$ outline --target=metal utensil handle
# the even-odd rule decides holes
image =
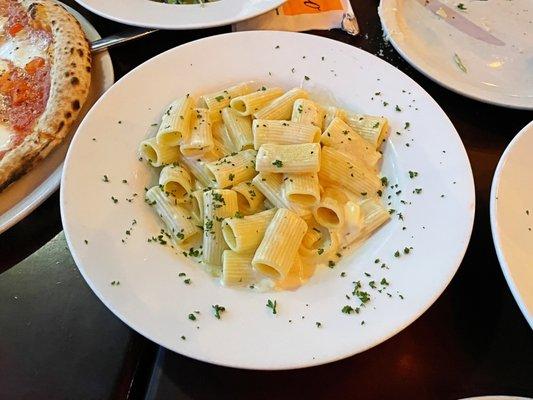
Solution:
[[[93,53],[105,50],[109,48],[128,41],[140,38],[147,35],[157,31],[157,29],[148,29],[136,28],[116,34],[91,42],[91,49]]]

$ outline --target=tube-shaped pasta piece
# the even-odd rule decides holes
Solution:
[[[320,189],[318,177],[317,173],[311,173],[309,174],[286,174],[284,178],[284,186],[283,191],[288,202],[304,206],[316,206],[320,200]]]
[[[305,99],[308,97],[308,93],[304,90],[300,88],[293,88],[279,97],[270,102],[270,103],[253,114],[255,119],[280,120],[288,120],[291,116],[294,102],[298,99]]]
[[[326,130],[329,125],[334,118],[338,117],[344,120],[345,118],[348,114],[345,110],[332,106],[328,106],[330,107],[327,107],[324,119],[323,129]]]
[[[159,178],[159,182],[164,192],[172,194],[179,201],[184,199],[192,190],[192,180],[188,171],[178,164],[166,165],[161,171]]]
[[[314,125],[320,129],[322,129],[324,118],[325,120],[325,111],[320,105],[313,101],[308,99],[297,99],[294,103],[292,113],[291,121]]]
[[[204,192],[203,198],[204,206],[204,221],[203,244],[203,251],[202,260],[207,264],[221,267],[222,263],[221,257],[224,250],[229,249],[223,237],[221,225],[224,218],[233,217],[238,210],[236,193],[231,190],[215,189]]]
[[[316,221],[321,225],[331,229],[336,229],[342,227],[345,221],[344,212],[344,200],[338,196],[339,191],[336,191],[331,188],[326,188],[319,204],[313,210],[313,215]]]
[[[208,153],[213,149],[214,145],[211,129],[211,124],[209,115],[207,109],[195,108],[193,114],[191,124],[191,135],[183,141],[180,149],[182,154],[187,157],[193,157]]]
[[[256,119],[253,122],[254,147],[257,151],[262,144],[298,144],[319,142],[321,133],[320,128],[303,122],[294,122],[279,120],[269,120]]]
[[[374,168],[381,157],[381,154],[375,150],[375,146],[364,139],[340,118],[336,117],[331,122],[327,128],[323,133],[321,137],[321,143],[324,145],[329,146],[343,153],[352,159],[359,159],[366,163],[369,167]]]
[[[335,255],[339,248],[339,239],[336,232],[320,225],[313,227],[307,231],[303,238],[302,243],[299,249],[299,254],[307,259],[314,259],[314,262],[320,262]]]
[[[207,94],[201,97],[201,98],[209,110],[217,113],[225,107],[229,106],[231,99],[250,93],[254,90],[252,88],[254,84],[253,80],[248,82],[244,82],[227,88],[219,91]]]
[[[311,215],[311,211],[297,204],[291,203],[288,202],[283,194],[283,176],[280,174],[264,173],[260,173],[255,176],[252,182],[273,206],[279,208],[287,208],[298,214],[300,217],[305,218]]]
[[[217,161],[208,163],[207,167],[213,176],[216,182],[216,187],[221,188],[229,187],[252,179],[256,175],[255,167],[256,151],[251,149],[244,150],[236,154],[225,157]]]
[[[191,242],[199,236],[201,231],[195,224],[189,212],[184,208],[173,203],[167,195],[163,193],[159,187],[156,186],[149,189],[146,193],[146,199],[154,208],[157,214],[161,217],[174,241],[178,244],[186,244]]]
[[[222,224],[222,232],[225,240],[230,249],[238,253],[255,251],[261,242],[268,225],[271,221],[276,213],[276,209],[271,209],[262,212],[241,218],[235,217],[225,219]]]
[[[224,250],[222,257],[222,283],[227,286],[231,286],[247,284],[252,280],[254,273],[251,262],[253,257],[253,253],[239,253],[229,250]]]
[[[284,279],[287,275],[296,257],[303,237],[307,229],[307,225],[305,221],[290,210],[279,208],[267,228],[264,237],[255,253],[252,263],[255,270],[269,277],[277,279]]]
[[[294,260],[285,278],[277,282],[276,283],[276,288],[283,290],[294,290],[301,286],[303,282],[301,278],[302,273],[303,263],[301,258],[298,254]]]
[[[232,188],[237,194],[239,209],[239,211],[246,215],[252,214],[258,211],[262,206],[265,199],[264,195],[250,182],[242,182],[237,185],[233,186]]]
[[[348,114],[343,118],[347,124],[351,127],[362,137],[372,144],[375,149],[379,149],[381,145],[385,140],[388,134],[388,120],[384,117],[359,114]]]
[[[244,116],[251,115],[264,107],[273,100],[279,97],[283,94],[283,89],[276,87],[267,89],[263,87],[259,90],[245,95],[233,98],[230,102],[230,107],[239,113],[239,114]]]
[[[222,109],[222,119],[226,127],[229,136],[233,144],[233,147],[239,151],[243,149],[250,148],[253,146],[252,121],[250,116],[243,116],[233,109],[228,107]]]
[[[381,182],[376,173],[368,168],[362,161],[357,160],[353,160],[344,154],[328,146],[324,146],[322,150],[321,165],[321,169],[319,173],[319,178],[321,182],[342,186],[355,193],[365,193],[373,195],[381,188]]]
[[[156,135],[157,141],[159,144],[169,146],[176,146],[188,138],[190,131],[190,122],[195,102],[189,94],[172,102],[162,117],[162,120]]]
[[[284,173],[317,173],[320,169],[320,154],[321,148],[319,143],[308,143],[304,144],[287,145],[267,144],[263,144],[258,150],[256,162],[256,169],[261,172]]]
[[[374,199],[368,199],[363,201],[359,204],[363,218],[363,231],[365,235],[369,235],[386,222],[390,219],[390,215],[388,211],[378,200]]]
[[[177,162],[179,157],[179,149],[177,146],[175,147],[158,144],[156,138],[152,137],[141,142],[139,148],[139,153],[142,158],[146,160],[154,167],[159,167]]]
[[[214,122],[212,120],[212,132],[213,138],[215,142],[215,147],[217,147],[217,141],[219,142],[218,147],[224,151],[223,157],[224,156],[233,152],[240,150],[236,148],[230,136],[226,127],[222,121]]]
[[[206,187],[213,187],[216,183],[214,178],[210,171],[207,167],[205,163],[198,158],[181,156],[179,159],[179,162],[187,167],[187,168],[196,179],[199,182]]]
[[[201,157],[204,162],[211,162],[216,161],[225,156],[231,153],[227,152],[225,146],[217,140],[213,139],[213,149],[207,153],[203,154]]]
[[[190,196],[191,198],[191,214],[192,216],[198,224],[203,225],[204,219],[204,211],[203,196],[204,190],[200,189],[192,192]]]

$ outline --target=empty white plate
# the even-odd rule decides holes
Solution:
[[[429,0],[434,6],[425,7],[421,4],[425,0],[380,0],[379,13],[386,35],[399,53],[414,67],[427,76],[445,87],[465,96],[488,103],[514,108],[533,109],[533,39],[532,35],[533,3],[529,0],[493,0],[489,1],[469,0],[458,1],[452,0]],[[490,35],[501,41],[503,45],[487,43],[462,32],[451,24],[456,24],[470,31],[476,31],[468,22],[470,21],[481,29],[480,37]],[[431,7],[440,15],[429,11]],[[468,21],[459,21],[463,16]]]
[[[26,174],[0,193],[0,233],[8,229],[28,215],[54,192],[58,187],[60,182],[63,163],[72,135],[68,135],[62,144],[47,157]],[[108,51],[99,53],[93,57],[92,80],[89,95],[77,120],[80,121],[95,102],[114,82],[114,71]],[[68,9],[80,22],[89,40],[98,40],[100,36],[93,26],[80,14],[68,7]],[[72,127],[71,131],[75,132],[79,121]]]
[[[283,3],[286,0],[224,0],[200,4],[169,4],[157,2],[150,0],[75,0],[80,4],[91,11],[101,16],[121,23],[138,26],[165,29],[198,29],[225,25],[251,18],[271,10]]]
[[[438,298],[457,270],[470,238],[475,206],[473,178],[466,152],[452,124],[439,106],[418,84],[389,64],[370,54],[349,45],[306,34],[269,31],[251,31],[214,36],[186,44],[168,51],[139,66],[114,85],[89,113],[77,132],[68,154],[61,187],[62,218],[67,240],[79,269],[95,293],[117,316],[146,337],[174,351],[207,362],[236,367],[258,369],[286,369],[315,365],[340,359],[365,350],[391,337],[416,319]],[[137,149],[140,141],[155,130],[166,105],[185,92],[195,96],[248,79],[288,89],[302,84],[315,98],[356,111],[387,116],[391,124],[391,135],[384,147],[383,175],[387,176],[391,186],[383,196],[395,211],[391,220],[352,255],[346,256],[333,268],[320,269],[306,285],[295,291],[263,293],[247,288],[239,289],[222,287],[197,264],[164,246],[147,242],[148,238],[159,234],[161,226],[158,218],[144,201],[145,188],[157,183],[154,171],[138,160]],[[371,302],[357,314],[345,314],[340,311],[346,305],[357,306],[359,302],[351,296],[358,279],[371,296]],[[227,309],[219,321],[212,315],[212,305],[223,305]],[[268,298],[278,302],[278,314],[274,316],[266,306]],[[370,281],[380,282],[384,277],[389,284],[372,289]],[[197,310],[201,312],[196,321],[189,320],[187,315]],[[178,273],[186,273],[192,284],[187,285]],[[413,246],[408,255],[403,249]]]
[[[508,146],[501,158],[496,169],[492,185],[490,208],[490,215],[493,238],[497,254],[505,277],[513,295],[529,324],[533,329],[533,159],[531,155],[533,150],[533,121],[521,130]]]

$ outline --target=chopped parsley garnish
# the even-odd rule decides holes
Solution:
[[[233,173],[230,173],[228,177],[229,180],[232,181],[234,180],[235,176]]]
[[[414,171],[408,171],[409,175],[410,178],[412,179],[418,176],[418,172]]]
[[[311,79],[307,76],[304,76],[304,79],[307,81]]]
[[[388,178],[386,177],[381,177],[381,180],[382,186],[387,187],[389,182],[388,183]]]
[[[317,251],[318,255],[322,255],[324,253],[324,249],[323,248],[319,248]]]
[[[192,321],[195,321],[197,319],[195,315],[192,313],[191,312],[188,316],[188,319]]]
[[[395,111],[400,112],[402,111],[400,107],[397,105],[395,107]]]
[[[409,129],[410,125],[410,122],[405,122],[404,129],[406,129],[404,130]]]
[[[88,240],[84,240],[84,242],[87,246],[88,242],[89,244]]]
[[[345,272],[341,272],[340,276],[343,277],[347,276],[346,275],[346,273]]]
[[[110,182],[107,175],[103,175],[103,179],[102,180],[107,183],[108,182]]]
[[[266,304],[266,307],[271,309],[272,310],[272,314],[277,314],[277,301],[275,300],[273,301],[269,299],[268,300]]]
[[[463,63],[459,56],[455,53],[454,54],[454,60],[456,64],[462,72],[467,73],[467,69],[465,65]]]
[[[114,204],[118,203],[118,199],[113,196],[111,196],[111,201],[112,199],[113,203],[116,203]]]
[[[224,96],[220,95],[218,96],[216,96],[215,99],[218,103],[219,102],[223,100],[224,100]]]
[[[116,286],[120,285],[120,281],[112,281],[111,284],[112,286]]]
[[[225,312],[226,310],[224,306],[221,306],[217,304],[218,305],[212,305],[212,308],[214,312],[214,316],[218,319],[222,318],[221,317],[221,313]]]
[[[186,337],[182,335],[181,338],[182,340],[186,340]]]
[[[381,282],[380,280],[380,284],[384,286],[388,286],[389,284],[389,283],[385,278],[382,278]]]
[[[321,328],[322,324],[321,322],[315,322],[315,324],[317,328]]]
[[[280,160],[276,160],[273,162],[271,163],[278,168],[281,168],[283,166],[283,162]]]
[[[403,254],[409,254],[410,252],[410,248],[406,247],[405,247],[403,252],[405,253]]]
[[[334,261],[330,260],[328,262],[328,267],[333,268],[336,264]]]
[[[418,194],[420,194],[422,192],[422,188],[415,188],[413,192],[413,193]]]
[[[244,215],[239,211],[237,211],[234,216],[236,218],[240,219],[244,218]]]
[[[466,5],[465,7],[464,3],[459,3],[458,5],[457,3],[457,8],[464,11],[467,10]]]
[[[381,123],[377,122],[371,127],[374,129],[378,128],[380,124]]]
[[[351,307],[352,306],[346,305],[341,309],[342,313],[349,314],[353,313],[355,310]]]
[[[401,252],[397,251],[394,253],[394,257],[398,258],[399,256],[400,258],[400,253]]]
[[[191,283],[191,279],[189,278],[188,278],[183,281],[183,282],[188,285]]]

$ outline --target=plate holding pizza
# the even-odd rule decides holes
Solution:
[[[60,5],[51,0],[0,0],[0,192],[34,166],[62,142],[76,118],[88,95],[91,78],[91,59],[90,46],[78,21]]]

